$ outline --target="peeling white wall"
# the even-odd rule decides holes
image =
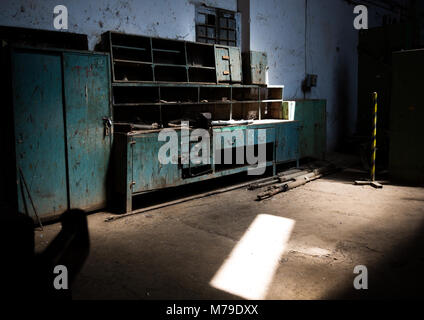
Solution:
[[[168,38],[195,41],[195,4],[201,3],[230,10],[237,11],[237,0],[207,0],[203,1],[189,0],[62,0],[17,0],[13,1],[0,0],[0,25],[23,27],[51,30],[55,30],[53,26],[53,10],[55,6],[61,4],[66,6],[68,10],[68,32],[88,34],[89,48],[93,49],[103,32],[110,30]]]

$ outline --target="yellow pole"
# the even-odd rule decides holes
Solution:
[[[373,92],[374,108],[374,121],[373,134],[372,153],[372,160],[371,177],[371,181],[375,181],[376,165],[376,161],[377,141],[377,99],[378,97],[377,92]]]

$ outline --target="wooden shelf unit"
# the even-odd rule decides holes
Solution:
[[[181,118],[185,115],[206,112],[211,112],[213,120],[245,120],[280,119],[268,111],[274,108],[282,108],[283,96],[283,87],[273,88],[265,88],[254,85],[221,85],[164,83],[160,84],[128,83],[112,83],[114,117],[117,122],[131,122],[135,123],[141,120],[147,123],[157,123],[161,128],[166,127],[169,120]],[[151,118],[152,114],[156,114],[157,118]]]
[[[150,82],[157,83],[166,82],[189,83],[205,83],[209,84],[224,83],[241,83],[241,70],[240,49],[236,47],[231,47],[209,44],[133,35],[109,31],[102,35],[102,39],[98,49],[111,53],[112,81],[125,83],[130,82]]]

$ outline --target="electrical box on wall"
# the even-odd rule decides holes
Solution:
[[[318,75],[311,74],[307,74],[305,80],[304,80],[302,85],[302,89],[304,92],[308,92],[312,90],[310,89],[317,86],[317,81]]]

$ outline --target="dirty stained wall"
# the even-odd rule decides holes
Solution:
[[[195,4],[204,3],[210,6],[218,7],[237,12],[237,0],[231,0],[112,0],[18,0],[14,1],[2,0],[0,4],[0,25],[54,30],[53,23],[53,10],[56,5],[65,5],[68,10],[68,31],[73,32],[87,34],[89,42],[89,49],[93,49],[100,38],[101,33],[110,30],[168,38],[195,41]]]

